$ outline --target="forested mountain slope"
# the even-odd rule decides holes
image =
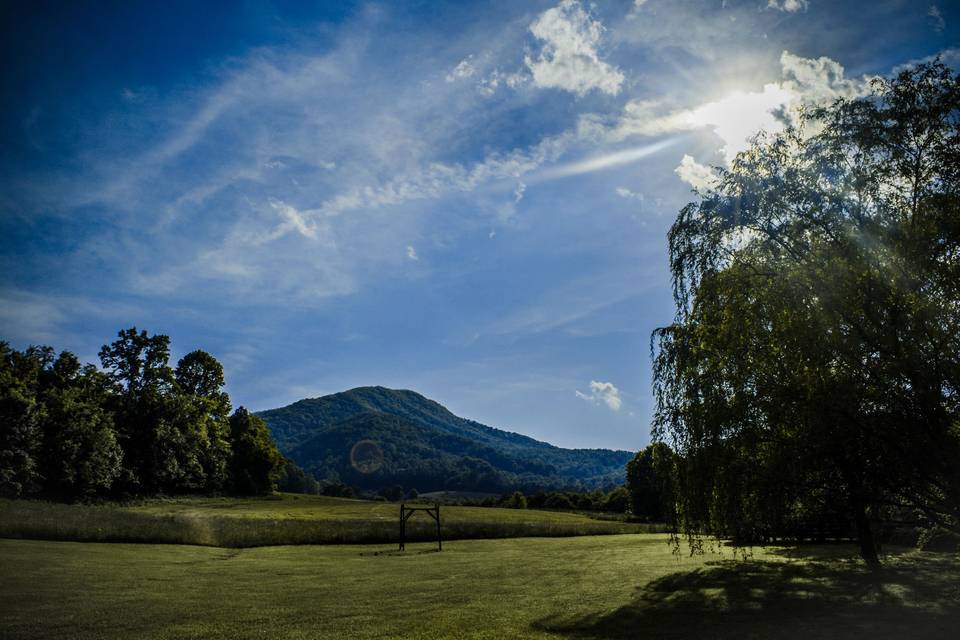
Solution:
[[[438,403],[412,391],[372,387],[363,387],[336,394],[298,401],[286,407],[258,413],[267,422],[283,454],[320,479],[338,479],[366,490],[398,485],[422,491],[451,490],[499,492],[514,489],[596,488],[621,482],[631,452],[600,449],[564,449],[518,434],[486,426],[457,416]]]

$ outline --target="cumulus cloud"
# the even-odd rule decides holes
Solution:
[[[612,95],[617,95],[624,80],[624,74],[616,67],[600,59],[598,49],[604,29],[603,25],[586,11],[578,0],[563,0],[559,5],[544,12],[530,26],[531,33],[544,44],[536,58],[527,55],[524,60],[532,75],[534,85],[543,88],[559,88],[582,96],[594,89]]]
[[[712,168],[708,167],[697,162],[692,156],[685,154],[679,166],[675,169],[675,173],[685,182],[700,191],[706,191],[712,186],[717,177]]]
[[[845,79],[843,65],[825,56],[818,58],[805,58],[783,51],[780,60],[784,80],[780,86],[787,91],[793,94],[792,100],[804,104],[828,102],[840,98],[853,98],[864,95],[869,92],[871,79],[868,75],[860,79]]]
[[[808,0],[768,0],[768,8],[770,8],[786,12],[790,12],[807,11],[809,3]]]
[[[575,395],[580,398],[595,403],[604,403],[607,407],[613,411],[619,411],[621,407],[622,403],[619,390],[613,383],[609,382],[591,381],[589,387],[590,393],[586,393],[576,390]]]
[[[641,193],[634,192],[627,188],[623,187],[617,187],[615,191],[621,197],[625,199],[638,199],[642,201],[644,198],[643,194]]]
[[[419,257],[414,247],[407,244],[406,251],[407,258],[414,261],[418,261]]]

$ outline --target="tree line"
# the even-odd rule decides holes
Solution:
[[[170,367],[170,337],[131,328],[119,331],[117,340],[100,349],[101,368],[81,362],[68,350],[58,354],[49,346],[31,346],[21,352],[0,341],[0,495],[11,497],[38,496],[66,499],[116,498],[162,494],[205,493],[264,494],[273,490],[285,464],[264,422],[241,407],[232,412],[221,364],[205,350],[192,351]]]

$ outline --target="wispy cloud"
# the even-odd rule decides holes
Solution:
[[[790,12],[807,11],[809,4],[809,0],[768,0],[768,8],[770,8],[785,12]]]
[[[552,179],[572,176],[599,171],[639,161],[676,144],[678,139],[672,138],[641,146],[600,155],[550,168],[545,170],[539,174],[538,179]]]
[[[927,15],[935,31],[939,33],[944,31],[946,27],[946,22],[941,11],[937,5],[931,5],[928,10]]]

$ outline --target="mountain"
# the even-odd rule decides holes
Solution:
[[[502,492],[517,489],[528,491],[569,488],[590,489],[623,483],[625,463],[633,456],[632,452],[601,449],[565,449],[519,434],[502,430],[456,416],[440,404],[413,391],[371,387],[362,387],[318,398],[300,400],[288,406],[257,413],[266,421],[282,453],[319,479],[336,479],[368,491],[397,486],[422,492],[444,490]]]

